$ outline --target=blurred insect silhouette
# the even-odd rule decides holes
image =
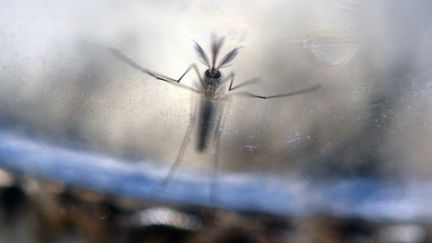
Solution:
[[[220,70],[230,65],[237,55],[239,51],[239,47],[233,49],[218,60],[219,55],[224,41],[223,37],[212,36],[211,43],[211,53],[210,58],[201,46],[197,43],[194,45],[199,61],[206,66],[205,72],[201,75],[197,65],[193,62],[178,79],[171,78],[164,75],[158,74],[142,67],[116,49],[110,49],[113,55],[130,66],[157,79],[187,90],[200,94],[200,98],[198,114],[198,121],[196,151],[200,153],[206,150],[210,141],[214,140],[216,142],[213,160],[213,172],[215,174],[217,165],[219,153],[221,128],[223,108],[221,101],[225,101],[234,95],[262,99],[271,99],[292,96],[301,94],[316,90],[321,86],[318,84],[308,88],[286,93],[269,96],[264,96],[247,92],[242,92],[235,91],[241,88],[250,85],[256,84],[260,79],[255,79],[244,81],[237,85],[234,85],[235,76],[233,72],[224,77]],[[192,113],[189,125],[176,159],[162,183],[163,188],[171,180],[181,161],[190,138],[192,130],[196,122],[196,115]],[[192,87],[182,84],[181,81],[190,71],[194,71],[199,81],[196,87]]]

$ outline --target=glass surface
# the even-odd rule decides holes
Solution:
[[[432,1],[321,1],[317,0],[257,1],[112,1],[22,1],[12,1],[0,10],[0,121],[2,130],[26,134],[44,142],[52,142],[68,148],[82,148],[118,158],[126,158],[143,163],[150,161],[170,166],[178,154],[192,115],[199,113],[196,104],[201,96],[141,73],[115,57],[108,49],[115,48],[143,67],[177,79],[191,63],[197,63],[202,74],[206,68],[198,62],[194,49],[194,40],[208,52],[211,33],[226,37],[223,54],[235,47],[242,47],[232,65],[221,70],[224,76],[235,71],[235,84],[258,77],[260,82],[241,89],[261,95],[277,95],[321,84],[321,89],[295,96],[264,100],[247,97],[232,97],[224,107],[218,154],[220,171],[237,171],[256,174],[276,175],[283,178],[294,174],[306,181],[330,178],[361,177],[426,180],[431,176],[431,79]],[[207,153],[196,152],[196,137],[194,131],[182,159],[181,169],[204,170],[211,168],[215,143],[210,143]],[[194,86],[199,78],[192,71],[181,81],[186,85]]]

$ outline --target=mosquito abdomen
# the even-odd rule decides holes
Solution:
[[[198,152],[202,152],[206,149],[211,138],[214,132],[217,122],[217,108],[216,104],[212,101],[203,97],[200,102],[199,111],[198,129],[197,144],[196,148]]]

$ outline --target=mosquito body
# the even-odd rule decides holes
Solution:
[[[223,44],[224,38],[219,38],[213,37],[211,43],[211,60],[200,45],[195,42],[195,48],[199,61],[207,67],[202,77],[196,64],[192,63],[178,79],[174,79],[148,70],[142,67],[115,49],[110,50],[114,56],[121,60],[130,66],[157,79],[177,86],[184,89],[200,94],[198,113],[197,117],[192,113],[190,122],[175,162],[174,162],[163,183],[163,187],[171,180],[174,173],[179,165],[191,135],[191,131],[198,117],[196,152],[205,152],[211,139],[216,139],[216,144],[213,162],[215,173],[217,164],[219,151],[220,137],[223,107],[220,103],[235,95],[253,98],[268,99],[292,96],[305,93],[316,90],[320,88],[320,84],[305,89],[297,90],[292,92],[269,96],[264,96],[255,94],[248,92],[239,92],[234,90],[250,85],[255,84],[260,80],[256,79],[245,81],[235,86],[233,84],[235,75],[232,71],[228,76],[223,76],[220,70],[230,65],[238,54],[239,48],[235,48],[229,52],[218,61],[218,57]],[[199,81],[198,88],[185,85],[180,82],[189,71],[194,71]]]

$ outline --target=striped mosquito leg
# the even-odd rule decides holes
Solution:
[[[268,96],[264,96],[251,93],[247,92],[241,92],[235,93],[232,95],[236,95],[243,96],[252,98],[267,99],[280,98],[285,97],[294,96],[310,92],[314,91],[320,88],[321,86],[321,84],[317,84],[308,88],[298,90],[282,94]]]
[[[223,83],[229,80],[229,86],[228,91],[231,91],[245,86],[252,85],[260,82],[260,78],[256,78],[249,80],[247,80],[235,86],[233,86],[234,81],[235,77],[235,75],[234,73],[230,73],[222,82]]]
[[[196,119],[195,115],[192,112],[191,115],[187,130],[184,137],[180,148],[175,161],[170,168],[167,174],[161,183],[156,187],[152,189],[152,192],[159,191],[159,190],[163,191],[166,187],[172,180],[176,172],[180,165],[186,149],[188,143],[190,139],[191,133],[195,123]]]
[[[180,83],[180,82],[183,78],[190,70],[194,69],[195,72],[199,79],[202,85],[202,83],[203,83],[201,75],[200,75],[198,67],[193,63],[188,67],[180,77],[180,78],[176,79],[163,75],[156,73],[145,68],[141,66],[128,57],[118,50],[114,48],[109,48],[108,50],[113,56],[122,61],[131,67],[139,71],[159,80],[174,84],[179,87],[185,89],[192,91],[196,93],[200,93],[200,91],[188,86],[181,84]]]
[[[202,79],[200,75],[198,67],[194,63],[190,65],[178,79],[174,79],[163,75],[159,75],[154,73],[152,73],[152,76],[155,77],[155,78],[163,81],[180,83],[180,82],[186,74],[190,72],[193,68],[195,72],[201,83],[202,83]]]
[[[210,181],[209,196],[210,202],[216,205],[217,185],[218,174],[219,168],[219,162],[220,148],[221,136],[223,131],[223,127],[225,123],[226,115],[229,109],[230,104],[230,100],[228,100],[225,109],[220,111],[225,113],[225,117],[221,112],[222,116],[218,121],[216,125],[215,135],[214,139],[216,140],[215,143],[214,153],[213,156],[212,167],[210,167]]]

